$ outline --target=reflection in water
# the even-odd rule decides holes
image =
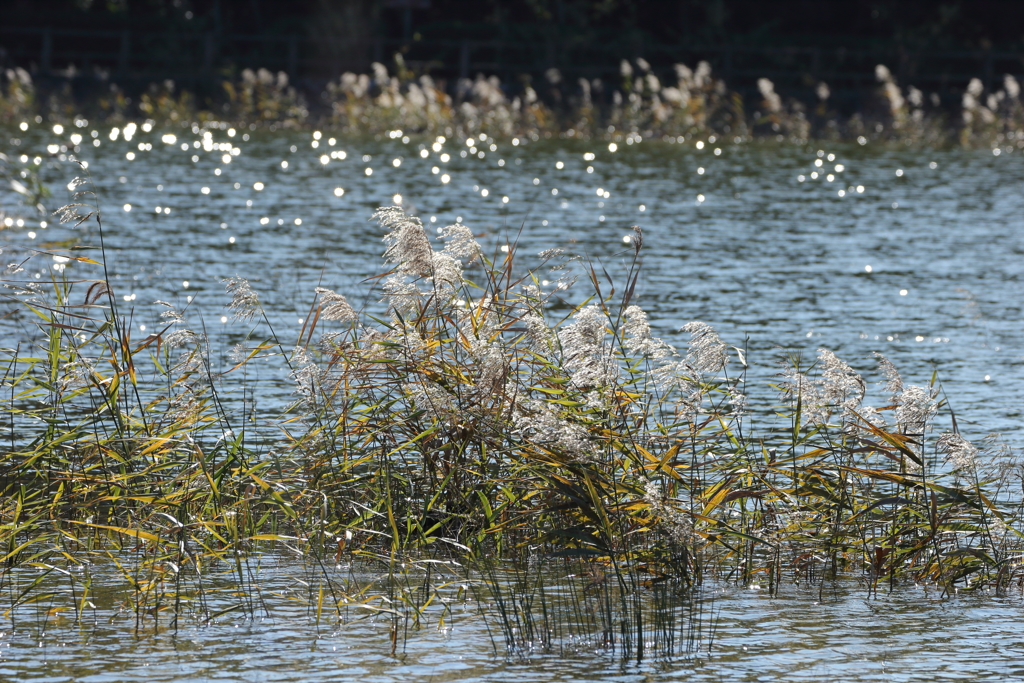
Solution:
[[[203,681],[207,680],[290,681],[357,679],[374,682],[413,680],[454,681],[547,681],[610,680],[643,682],[680,680],[709,681],[759,680],[820,681],[920,680],[935,677],[967,681],[1009,680],[1024,674],[1024,643],[1018,629],[1022,606],[1019,596],[972,595],[943,600],[923,588],[905,587],[873,599],[865,599],[863,586],[838,583],[817,587],[783,585],[775,596],[751,587],[707,586],[699,594],[705,610],[700,647],[673,659],[652,655],[637,663],[596,647],[594,640],[564,639],[560,647],[504,653],[494,606],[486,611],[465,592],[446,603],[443,623],[434,618],[421,627],[401,631],[402,646],[392,655],[392,629],[388,616],[352,610],[334,623],[316,622],[292,575],[302,568],[282,563],[275,578],[268,568],[261,603],[270,613],[249,620],[235,612],[204,626],[185,624],[176,634],[165,625],[155,634],[151,618],[136,632],[132,616],[111,603],[91,612],[82,626],[39,612],[31,618],[25,612],[0,634],[0,679],[24,681]],[[572,614],[562,611],[563,624],[552,623],[553,630],[572,629]],[[678,623],[686,623],[685,605],[674,607]],[[102,587],[97,588],[96,602],[102,603]]]

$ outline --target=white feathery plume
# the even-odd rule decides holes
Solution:
[[[380,207],[374,215],[382,227],[389,229],[389,233],[382,239],[387,246],[384,256],[385,262],[395,264],[401,272],[413,276],[426,277],[430,275],[433,251],[420,219],[406,214],[399,206]]]
[[[572,323],[562,328],[558,335],[563,354],[565,368],[570,371],[573,384],[579,388],[608,386],[617,374],[618,367],[611,358],[611,350],[605,343],[607,319],[598,305],[590,305],[576,312]]]
[[[975,472],[978,462],[979,450],[957,433],[944,433],[937,439],[936,444],[937,449],[945,454],[946,461],[956,470],[971,473]]]
[[[344,296],[333,291],[327,288],[317,287],[315,290],[316,294],[320,295],[320,318],[326,320],[330,320],[342,322],[353,322],[357,320],[358,316],[356,312],[348,302]]]
[[[439,233],[446,242],[443,252],[468,264],[475,262],[480,256],[480,247],[471,230],[466,226],[459,223],[440,228]]]
[[[227,293],[231,294],[231,301],[227,307],[232,311],[234,319],[242,321],[249,321],[260,315],[262,309],[258,296],[246,279],[236,276],[224,280]]]
[[[652,336],[646,313],[638,305],[630,305],[623,314],[626,322],[624,327],[625,345],[630,352],[649,358],[654,361],[661,361],[674,353],[674,348],[660,339]]]
[[[702,374],[716,374],[724,370],[729,358],[726,352],[727,345],[723,342],[712,326],[699,321],[693,321],[683,326],[681,330],[690,333],[689,352],[686,359],[687,364]]]

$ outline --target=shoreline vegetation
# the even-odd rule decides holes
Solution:
[[[204,623],[228,613],[263,614],[261,566],[280,555],[302,568],[291,594],[319,624],[362,611],[389,625],[394,650],[412,627],[451,617],[449,600],[476,600],[493,635],[512,654],[592,643],[631,658],[707,650],[714,632],[699,591],[717,582],[777,591],[785,582],[822,588],[834,580],[856,581],[868,595],[906,585],[930,585],[942,593],[1019,590],[1022,584],[1022,462],[990,441],[977,446],[962,435],[935,379],[913,385],[882,355],[877,377],[864,378],[825,348],[810,365],[795,358],[776,375],[777,405],[747,406],[747,354],[700,321],[682,327],[690,342],[680,349],[652,336],[646,314],[634,298],[645,248],[643,232],[634,228],[623,272],[610,273],[558,247],[533,256],[519,253],[514,241],[485,254],[468,227],[454,223],[431,239],[418,219],[393,206],[376,211],[384,246],[381,274],[370,281],[388,313],[376,318],[355,310],[342,293],[317,287],[297,345],[278,337],[248,280],[238,276],[225,280],[229,314],[246,333],[230,354],[211,348],[201,321],[167,303],[160,331],[134,337],[106,271],[102,214],[87,176],[72,181],[76,202],[59,210],[62,223],[88,227],[97,247],[49,282],[20,280],[9,270],[2,304],[36,321],[29,341],[2,351],[2,405],[9,439],[0,456],[0,602],[5,619],[89,620],[104,609],[140,629],[178,628],[180,618]],[[283,359],[295,400],[282,414],[258,414],[247,371],[271,356]],[[874,408],[865,404],[869,383],[884,381],[886,399]],[[360,106],[384,108],[383,93],[355,98]],[[474,125],[505,125],[503,118],[477,113]],[[370,566],[379,578],[360,583],[351,572]],[[952,416],[952,431],[933,430],[938,415]],[[250,397],[238,406],[223,399],[230,393]]]
[[[172,80],[153,84],[134,100],[113,84],[106,84],[90,101],[76,101],[69,83],[44,98],[37,93],[30,73],[18,67],[0,72],[0,124],[14,125],[31,120],[68,124],[85,117],[115,123],[145,119],[157,125],[229,124],[271,128],[325,127],[349,135],[379,135],[397,129],[409,134],[461,136],[485,133],[495,137],[562,137],[619,141],[637,138],[682,140],[712,135],[742,141],[757,138],[796,141],[812,139],[857,141],[882,140],[908,144],[1024,147],[1024,109],[1017,77],[1006,73],[999,88],[989,92],[978,77],[966,82],[958,108],[944,107],[938,95],[898,81],[884,64],[875,67],[876,92],[862,111],[843,117],[830,103],[831,92],[826,82],[815,84],[816,101],[803,102],[778,92],[767,77],[757,80],[758,96],[745,99],[714,74],[707,62],[658,70],[643,59],[622,60],[618,82],[582,79],[568,83],[557,69],[551,69],[536,83],[526,76],[515,83],[503,83],[494,75],[448,82],[409,70],[398,53],[391,68],[375,61],[369,74],[344,73],[317,93],[302,93],[290,84],[286,73],[244,69],[238,77],[223,79],[221,95],[199,102],[195,94],[178,89]]]

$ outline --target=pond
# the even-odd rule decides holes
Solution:
[[[819,347],[829,348],[871,380],[879,380],[872,352],[886,354],[912,382],[926,383],[935,371],[965,432],[977,438],[996,431],[1014,447],[1023,439],[1019,402],[1008,397],[1024,396],[1021,300],[1024,293],[1024,155],[954,149],[942,151],[894,146],[706,142],[617,144],[565,140],[480,143],[470,155],[464,140],[340,140],[294,132],[210,133],[209,139],[184,130],[141,132],[112,141],[106,127],[93,148],[84,142],[78,155],[87,162],[105,215],[109,265],[118,295],[129,297],[137,338],[160,323],[158,299],[201,313],[212,336],[225,331],[223,279],[236,275],[250,280],[283,338],[300,330],[318,284],[337,290],[372,313],[384,310],[363,281],[381,271],[382,231],[370,220],[374,209],[396,201],[431,228],[462,221],[478,234],[485,251],[515,241],[524,263],[542,249],[569,247],[621,276],[625,237],[635,223],[644,230],[646,249],[637,296],[657,333],[678,344],[680,325],[697,318],[715,326],[728,343],[745,348],[755,374],[749,385],[770,379],[788,351],[812,359]],[[3,231],[8,252],[66,237],[51,218],[49,227]],[[29,157],[62,140],[47,131],[29,131],[19,149]],[[46,170],[59,202],[76,169],[65,164]],[[278,374],[268,378],[268,396],[287,403],[292,386]]]
[[[300,335],[317,285],[337,290],[372,316],[386,310],[367,280],[380,272],[383,230],[370,218],[377,207],[397,203],[432,228],[462,221],[474,231],[488,254],[513,250],[528,268],[535,253],[558,246],[584,254],[599,278],[621,280],[633,251],[631,225],[644,230],[643,267],[635,295],[658,335],[681,345],[681,325],[698,318],[714,326],[728,343],[746,351],[752,397],[773,398],[771,382],[790,352],[811,361],[821,346],[832,350],[866,376],[878,396],[875,351],[891,359],[908,380],[925,385],[935,372],[962,432],[975,440],[995,431],[1014,450],[1023,444],[1019,397],[1024,395],[1021,313],[1024,239],[1024,167],[1019,153],[874,145],[757,143],[713,139],[603,142],[574,140],[434,140],[399,135],[370,139],[333,139],[330,132],[200,129],[110,130],[85,128],[60,133],[33,127],[8,148],[18,164],[37,165],[55,193],[50,210],[65,202],[65,186],[79,171],[58,159],[77,143],[103,209],[107,267],[136,340],[160,328],[164,300],[201,319],[220,365],[248,329],[227,314],[223,280],[236,275],[250,280],[282,340]],[[695,600],[701,605],[696,644],[673,657],[626,661],[586,639],[508,653],[493,609],[459,592],[444,606],[445,616],[404,632],[399,649],[387,617],[314,621],[307,601],[292,599],[301,570],[285,561],[268,568],[258,583],[266,610],[252,619],[230,612],[206,625],[134,629],[134,620],[115,599],[99,605],[81,625],[37,602],[6,618],[0,641],[0,677],[27,681],[212,680],[281,681],[356,676],[361,680],[798,680],[1005,680],[1023,673],[1024,643],[1019,637],[1020,591],[956,596],[906,585],[872,594],[861,582],[842,580],[806,587],[783,581],[776,591],[712,580],[695,597],[666,605],[685,640]],[[34,218],[0,232],[5,258],[19,261],[35,249],[49,252],[27,263],[22,277],[48,279],[40,264],[73,277],[96,277],[86,265],[64,259],[71,233],[52,218]],[[294,383],[273,358],[248,384],[264,413],[277,415],[294,399]],[[12,347],[32,334],[23,322],[0,326],[0,346]],[[97,244],[96,229],[84,225],[78,232],[82,244]],[[586,278],[574,285],[577,303],[591,293]]]
[[[377,683],[408,680],[441,681],[722,681],[925,681],[1014,681],[1024,673],[1024,643],[1018,630],[1022,612],[1021,597],[989,594],[942,598],[938,592],[912,587],[868,599],[862,585],[833,584],[823,589],[786,585],[774,596],[752,587],[729,586],[701,591],[703,611],[694,646],[686,650],[687,626],[693,624],[685,607],[675,607],[679,657],[649,656],[638,662],[596,646],[591,640],[563,641],[559,647],[506,654],[494,614],[470,599],[453,602],[444,624],[430,623],[402,634],[403,643],[393,655],[389,621],[360,615],[356,609],[341,623],[314,623],[307,606],[283,599],[277,591],[290,582],[269,578],[264,598],[273,616],[242,619],[229,615],[203,626],[188,624],[175,633],[166,628],[155,634],[151,624],[135,632],[133,617],[112,609],[89,614],[83,626],[22,612],[19,625],[0,634],[0,677],[10,681],[95,683],[134,680],[161,682],[230,680],[265,681],[361,680]]]

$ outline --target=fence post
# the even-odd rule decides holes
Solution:
[[[44,72],[48,72],[51,70],[52,54],[52,30],[50,27],[46,27],[43,31],[42,36],[41,59],[40,69]]]
[[[124,75],[129,71],[130,57],[130,31],[126,30],[121,33],[117,70],[120,75]]]
[[[470,44],[468,40],[465,39],[461,41],[459,60],[459,79],[465,79],[469,78],[470,50]]]
[[[983,70],[986,89],[991,91],[994,86],[994,72],[993,55],[991,47],[987,47],[984,52],[984,59]]]
[[[204,34],[204,53],[203,68],[204,72],[208,73],[212,71],[214,66],[216,49],[216,40],[215,35],[211,30]]]
[[[298,41],[296,36],[293,35],[288,38],[288,48],[287,71],[290,78],[294,80],[298,77]]]

